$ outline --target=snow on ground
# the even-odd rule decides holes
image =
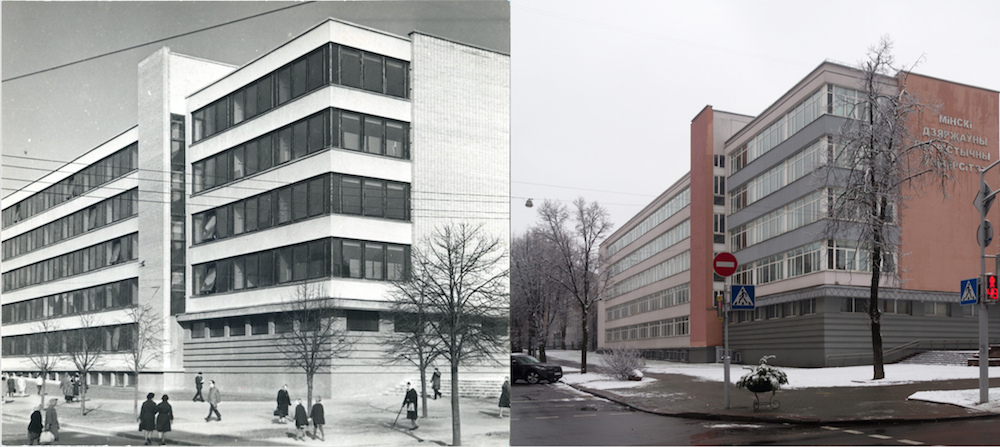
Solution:
[[[903,364],[885,364],[885,380],[871,380],[873,372],[872,365],[863,366],[811,368],[778,367],[788,375],[789,383],[782,388],[791,389],[826,387],[882,386],[918,382],[963,379],[979,379],[979,367]],[[647,373],[688,375],[706,381],[722,382],[724,378],[724,368],[721,363],[701,364],[647,360]],[[546,351],[548,356],[559,360],[579,361],[579,351]],[[744,367],[748,368],[753,365],[730,365],[730,377],[733,384],[748,372]],[[588,353],[588,364],[602,364],[603,358],[600,354]],[[990,377],[1000,377],[1000,367],[990,367]],[[564,375],[564,380],[570,382],[575,375]],[[580,378],[589,386],[593,378]],[[639,384],[647,381],[648,377],[641,382],[632,382]],[[564,374],[570,369],[564,368]]]

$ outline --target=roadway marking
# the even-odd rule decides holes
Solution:
[[[906,439],[899,439],[898,442],[899,442],[911,445],[923,445],[924,443],[918,441],[914,441]]]
[[[827,426],[821,426],[822,429],[831,430],[835,430],[833,431],[839,430],[841,429],[837,427]]]
[[[610,413],[609,416],[613,416],[626,415],[633,414],[630,412],[622,412],[620,413]]]
[[[864,434],[863,432],[854,430],[844,430],[845,433],[853,434],[858,435]]]
[[[878,434],[872,434],[868,436],[877,439],[884,440],[893,439],[891,438],[893,437],[884,435]]]
[[[572,417],[594,417],[597,415],[595,414],[586,414],[582,415],[575,415]]]
[[[558,416],[546,416],[542,417],[535,417],[535,419],[555,419],[560,417]]]

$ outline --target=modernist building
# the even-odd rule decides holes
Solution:
[[[124,385],[135,383],[117,352],[128,349],[130,328],[123,309],[134,304],[153,306],[164,322],[163,360],[150,367],[148,377],[166,389],[187,389],[198,372],[228,386],[232,393],[270,392],[287,382],[293,390],[306,388],[301,371],[287,368],[275,343],[291,326],[282,314],[302,283],[317,286],[336,304],[339,324],[355,342],[352,353],[316,379],[316,391],[324,395],[393,386],[417,375],[413,367],[384,365],[382,341],[397,329],[389,315],[391,281],[407,277],[412,247],[442,224],[469,222],[504,240],[509,239],[509,55],[417,32],[403,37],[330,18],[242,67],[197,59],[162,48],[139,64],[137,125],[3,200],[3,357],[6,371],[33,371],[27,356],[41,347],[35,341],[43,321],[70,340],[82,314],[95,315],[106,335],[106,361],[87,379],[94,385]],[[462,377],[502,379],[505,367],[470,364]],[[59,372],[75,370],[68,362],[58,368]]]
[[[858,97],[859,71],[826,61],[755,118],[704,108],[691,123],[691,171],[601,245],[609,259],[613,286],[601,305],[601,348],[626,344],[650,351],[651,355],[690,361],[720,361],[723,328],[713,304],[713,291],[723,290],[725,282],[711,271],[714,254],[724,251],[735,253],[740,267],[728,282],[756,285],[756,310],[731,313],[730,344],[735,360],[754,361],[764,354],[777,354],[776,364],[814,366],[871,363],[871,342],[866,311],[871,275],[866,253],[857,250],[857,240],[823,238],[827,200],[839,185],[817,171],[837,149],[834,137],[854,112],[846,105]],[[942,107],[915,115],[909,127],[919,138],[947,138],[954,146],[954,168],[958,178],[945,197],[932,189],[902,191],[912,198],[895,213],[899,246],[886,265],[900,281],[884,281],[880,294],[883,316],[882,332],[887,362],[934,347],[975,349],[978,344],[978,319],[972,306],[959,306],[959,280],[979,276],[979,250],[975,236],[980,214],[971,204],[978,189],[978,167],[987,166],[999,156],[998,92],[908,73],[905,88],[924,102]],[[1000,337],[1000,315],[990,315],[991,340]],[[898,87],[897,79],[886,78],[884,82]],[[996,253],[995,243],[986,253]]]

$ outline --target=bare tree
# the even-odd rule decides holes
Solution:
[[[28,357],[35,369],[39,371],[42,376],[43,384],[41,392],[41,404],[44,408],[46,395],[44,384],[52,370],[56,367],[57,363],[61,361],[63,357],[57,353],[61,352],[61,339],[60,335],[56,333],[58,326],[51,320],[41,320],[35,324],[35,333],[30,337],[31,349],[32,354]]]
[[[581,375],[587,372],[587,353],[590,337],[589,333],[590,313],[609,285],[608,276],[598,250],[599,244],[611,230],[613,226],[609,219],[607,211],[596,202],[588,204],[582,197],[574,201],[572,213],[573,230],[566,228],[570,221],[570,210],[557,202],[546,200],[539,209],[540,225],[539,233],[554,247],[555,255],[550,262],[557,272],[552,277],[576,302],[581,312],[582,343],[581,348]]]
[[[428,417],[427,402],[426,371],[441,354],[441,342],[432,331],[432,325],[437,317],[435,309],[430,306],[425,289],[409,286],[405,281],[394,281],[393,285],[391,314],[394,320],[395,332],[383,342],[386,349],[385,360],[387,364],[410,364],[418,368],[420,376],[420,391],[424,418]]]
[[[829,155],[828,184],[840,186],[834,188],[823,235],[829,239],[849,237],[859,242],[858,250],[867,254],[868,267],[871,271],[870,298],[867,311],[870,321],[873,355],[874,379],[884,378],[880,312],[878,298],[882,278],[899,279],[893,261],[899,231],[897,210],[904,209],[908,192],[919,193],[925,185],[935,185],[946,196],[946,187],[954,180],[952,158],[949,154],[952,144],[940,139],[920,140],[908,127],[914,114],[930,107],[909,93],[906,87],[907,72],[896,67],[891,53],[892,42],[884,36],[879,44],[869,49],[867,59],[860,64],[861,78],[857,97],[838,100],[834,106],[850,118],[844,123],[837,141],[835,154]]]
[[[528,334],[529,354],[537,348],[539,357],[542,362],[546,361],[546,344],[555,322],[564,307],[562,298],[563,290],[551,278],[556,274],[550,261],[555,253],[554,248],[538,230],[532,230],[524,235],[513,239],[511,251],[512,322],[517,314],[517,321],[522,321]]]
[[[132,306],[125,309],[125,322],[127,326],[122,329],[122,335],[129,338],[122,340],[119,345],[122,356],[135,378],[134,403],[133,409],[134,415],[138,415],[139,389],[140,374],[152,363],[161,361],[163,357],[163,320],[150,304]]]
[[[317,284],[302,283],[297,286],[293,294],[285,300],[281,319],[279,323],[286,326],[280,333],[278,348],[285,356],[285,365],[290,369],[302,369],[306,375],[307,389],[307,407],[311,409],[315,374],[333,367],[332,360],[336,358],[346,358],[353,349],[356,339],[348,336],[345,328],[340,327],[333,299],[327,297],[324,289]]]
[[[440,345],[442,357],[449,361],[451,377],[451,398],[453,445],[461,445],[461,426],[459,392],[459,367],[471,361],[485,361],[500,364],[497,359],[506,343],[507,329],[509,322],[509,263],[503,240],[483,233],[482,227],[459,224],[441,227],[414,248],[410,281],[398,284],[412,295],[423,293],[432,318],[428,321],[430,332]]]
[[[95,314],[82,314],[78,318],[81,328],[66,332],[66,339],[67,353],[80,374],[81,402],[81,414],[86,416],[86,395],[88,387],[87,383],[90,371],[103,362],[107,333],[106,327],[99,325],[98,319]]]

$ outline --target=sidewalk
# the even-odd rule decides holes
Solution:
[[[223,421],[204,422],[209,404],[178,397],[170,400],[175,416],[168,438],[169,444],[188,445],[216,445],[221,444],[250,445],[321,445],[344,446],[391,445],[417,445],[424,442],[446,445],[452,444],[450,399],[428,400],[428,418],[418,418],[419,429],[412,431],[397,428],[410,426],[405,414],[400,416],[395,429],[390,428],[402,404],[402,397],[393,395],[376,395],[344,399],[323,399],[326,416],[325,441],[308,438],[304,441],[294,441],[295,423],[279,424],[273,414],[275,404],[274,400],[221,402],[219,409]],[[97,434],[109,434],[142,440],[143,436],[133,415],[133,399],[115,398],[88,398],[88,416],[81,416],[79,402],[66,403],[61,397],[57,406],[61,428]],[[496,399],[474,399],[462,398],[461,402],[462,442],[468,445],[509,445],[509,418],[499,419]],[[39,397],[30,393],[27,397],[7,398],[2,407],[3,420],[27,423],[32,409],[39,404]],[[313,433],[311,425],[306,433]]]
[[[978,380],[968,379],[910,383],[897,385],[786,389],[778,390],[773,398],[781,402],[779,409],[770,409],[766,405],[771,393],[760,393],[761,405],[758,411],[753,410],[754,394],[733,384],[730,388],[730,409],[724,407],[724,383],[699,379],[688,375],[647,373],[645,380],[650,383],[640,386],[597,389],[589,388],[584,384],[568,384],[574,388],[644,412],[680,417],[747,422],[764,422],[830,425],[863,422],[883,422],[887,421],[916,422],[997,416],[996,413],[947,404],[934,403],[907,399],[915,392],[930,390],[978,389]],[[579,361],[548,359],[553,363],[569,368],[563,376],[578,374]],[[731,374],[733,383],[745,372],[738,367],[733,367]],[[588,371],[600,373],[602,367],[588,362]],[[1000,387],[1000,378],[990,379],[990,388]]]

